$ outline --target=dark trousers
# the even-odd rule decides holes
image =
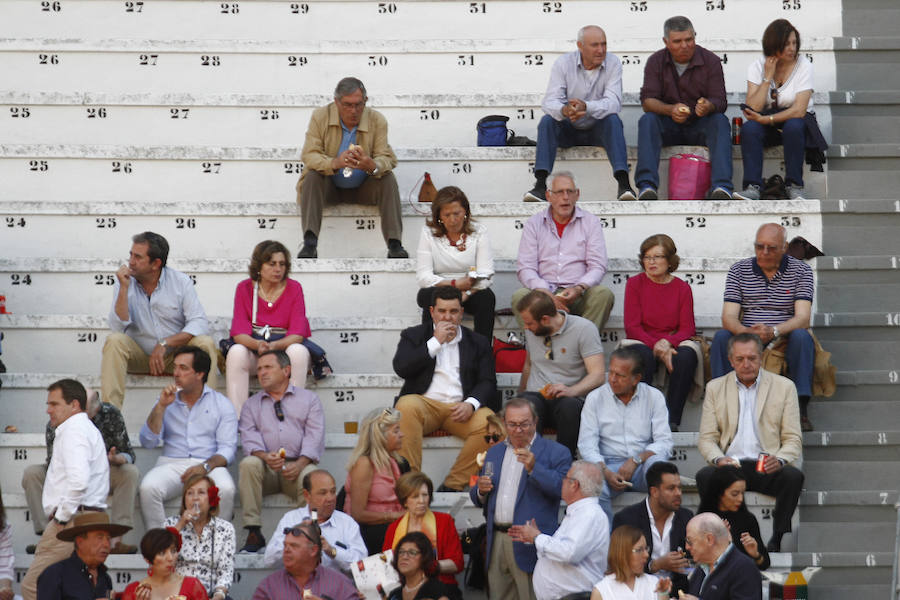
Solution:
[[[581,412],[584,404],[584,399],[576,397],[558,397],[547,401],[539,392],[525,392],[521,395],[533,403],[538,415],[538,429],[539,433],[543,428],[555,428],[557,432],[557,442],[569,449],[573,459],[575,458],[580,427]]]
[[[807,329],[795,329],[788,334],[788,341],[785,350],[785,359],[787,366],[787,377],[793,381],[796,387],[798,396],[811,396],[815,353],[815,344]],[[722,329],[715,334],[710,351],[710,366],[713,378],[721,376],[733,370],[727,355],[727,344],[732,335],[728,330]]]
[[[791,531],[791,518],[798,503],[805,477],[802,471],[790,465],[786,465],[779,471],[769,474],[757,473],[755,460],[741,460],[741,469],[747,482],[747,491],[752,491],[775,497],[775,507],[773,513],[773,532],[783,534]],[[706,466],[696,473],[697,486],[701,497],[706,493],[707,483],[717,467],[713,466]]]
[[[595,122],[590,129],[576,129],[568,119],[557,121],[548,115],[544,115],[538,125],[536,156],[534,170],[552,172],[558,147],[567,148],[575,146],[601,146],[605,149],[613,171],[628,171],[627,152],[622,121],[617,114],[612,114]]]
[[[670,423],[680,425],[684,406],[693,383],[694,374],[697,364],[697,355],[690,347],[679,347],[673,358],[673,370],[669,375],[669,381],[666,399]],[[644,344],[633,344],[631,347],[637,350],[641,355],[644,366],[642,381],[651,386],[659,364],[651,348]]]
[[[743,188],[751,184],[763,186],[763,156],[764,148],[780,145],[784,147],[785,181],[803,187],[803,167],[806,143],[805,122],[803,118],[794,118],[779,124],[782,129],[752,121],[745,122],[741,128],[741,144],[743,168]]]
[[[495,296],[491,288],[474,291],[463,303],[463,308],[465,313],[473,315],[474,319],[474,331],[492,340],[493,336],[495,308],[496,302]],[[429,308],[435,287],[421,288],[417,295],[417,304],[422,310],[422,324],[432,324]]]

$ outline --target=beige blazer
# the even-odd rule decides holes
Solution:
[[[802,441],[798,398],[795,386],[789,379],[761,369],[756,404],[756,423],[761,445],[764,451],[798,467],[802,451]],[[739,400],[736,376],[732,371],[707,383],[700,425],[698,448],[705,459],[710,463],[722,458],[735,437],[739,418]]]

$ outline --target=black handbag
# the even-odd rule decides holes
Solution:
[[[485,590],[487,586],[487,574],[485,569],[486,553],[486,523],[479,526],[468,528],[461,533],[460,538],[463,551],[469,558],[463,577],[466,587],[481,590]]]

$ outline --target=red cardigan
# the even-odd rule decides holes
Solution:
[[[644,272],[629,278],[626,284],[624,316],[626,338],[637,340],[652,348],[661,338],[665,338],[675,347],[694,335],[696,331],[694,317],[692,292],[690,286],[676,276],[667,284],[656,284],[647,277]]]
[[[449,559],[453,560],[458,572],[462,572],[464,565],[462,548],[454,520],[450,514],[441,512],[433,511],[436,523],[437,549],[437,560]],[[382,551],[392,549],[391,544],[400,519],[390,524],[385,537]],[[458,584],[453,574],[445,573],[439,575],[440,582],[450,585],[457,586]]]

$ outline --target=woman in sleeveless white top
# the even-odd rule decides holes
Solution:
[[[644,572],[649,556],[649,548],[641,530],[629,525],[623,525],[616,528],[610,537],[607,575],[595,585],[591,595],[591,600],[660,600],[668,597],[668,593],[671,588],[671,581],[667,578],[660,579],[653,575]]]

